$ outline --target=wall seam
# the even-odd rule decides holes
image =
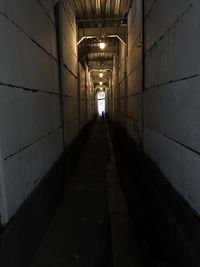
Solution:
[[[43,90],[30,88],[16,85],[3,82],[0,81],[0,86],[3,86],[11,88],[15,88],[21,90],[28,91],[34,93],[41,93],[45,94],[58,96],[60,95],[59,93],[47,91]]]
[[[35,0],[39,5],[44,12],[45,14],[53,25],[55,28],[55,22],[54,22],[46,9],[40,1],[41,0]],[[53,9],[53,4],[52,7]]]
[[[60,126],[56,128],[45,135],[43,136],[38,138],[29,144],[25,146],[13,153],[5,157],[4,158],[5,162],[6,161],[14,156],[30,147],[35,144],[49,136],[56,132],[57,130],[61,129],[61,126]]]
[[[1,15],[8,21],[18,29],[30,40],[38,47],[50,57],[54,60],[57,61],[57,59],[49,52],[43,47],[35,40],[27,33],[24,31],[22,27],[15,22],[6,14],[1,11],[0,10],[0,15]]]
[[[200,156],[200,151],[198,151],[192,148],[177,140],[171,137],[170,137],[167,135],[163,133],[162,132],[152,128],[153,127],[147,126],[149,125],[144,125],[144,127],[153,131],[159,134],[160,134],[170,140],[176,143],[190,151],[191,151],[196,154]]]
[[[182,14],[180,15],[179,16],[174,22],[164,33],[164,34],[161,35],[154,43],[146,52],[146,54],[147,54],[153,50],[160,42],[160,41],[164,39],[168,32],[170,32],[181,20],[193,6],[192,2],[183,13],[182,11]]]
[[[173,80],[171,80],[167,82],[160,84],[155,85],[147,88],[146,87],[145,92],[148,91],[149,91],[153,89],[165,86],[176,83],[181,82],[187,80],[193,79],[199,77],[200,75],[200,74],[195,74],[193,75],[184,77],[184,78]]]

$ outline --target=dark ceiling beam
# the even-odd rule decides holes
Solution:
[[[94,81],[94,83],[93,81],[94,87],[102,87],[110,85],[109,84],[109,82],[106,82],[101,85],[99,85],[99,83]]]
[[[81,49],[81,53],[93,54],[96,53],[94,54],[99,53],[117,53],[118,51],[118,50],[117,46],[113,46],[107,45],[107,47],[103,50],[101,50],[98,46],[96,47],[84,47],[79,49]]]
[[[106,80],[108,80],[111,75],[110,74],[110,73],[106,74],[105,73],[104,77],[100,78],[102,77],[99,77],[99,75],[94,75],[94,74],[90,76],[93,78],[93,79],[101,81]]]
[[[125,19],[123,18],[100,18],[96,19],[78,19],[78,22],[82,23],[87,22],[91,22],[106,21],[120,21]]]
[[[107,64],[101,65],[97,64],[99,65],[95,64],[90,64],[88,67],[90,72],[90,70],[112,70],[113,68],[113,64]]]
[[[91,71],[91,75],[95,76],[99,76],[99,69],[92,69]],[[105,76],[107,76],[105,75],[110,76],[111,69],[109,68],[110,69],[105,70],[107,69],[102,70],[102,71]]]
[[[102,36],[109,37],[116,37],[126,44],[127,42],[127,26],[120,26],[118,27],[102,27],[84,28],[79,28],[79,33],[78,44],[79,44],[86,38],[102,38]]]
[[[99,82],[97,83],[101,82],[105,83],[109,81],[109,78],[110,76],[106,78],[102,78],[96,77],[91,76],[93,80],[94,81]]]
[[[124,21],[122,22],[126,21],[126,18],[122,18],[123,17],[119,18],[107,18],[91,19],[78,19],[78,23],[91,23],[106,22],[110,22],[115,21],[113,22],[118,21]]]
[[[97,46],[94,47],[86,46],[79,47],[79,61],[83,61],[88,55],[91,55],[100,54],[104,56],[105,54],[105,57],[107,53],[114,55],[118,52],[118,46],[116,45],[110,45],[108,44],[104,50],[102,50]]]
[[[79,49],[79,61],[83,61],[88,55],[94,55],[99,53],[106,56],[106,53],[110,53],[114,55],[115,54],[118,52],[118,48],[115,46],[108,46],[108,47],[103,50],[105,51],[101,51],[100,48],[96,47],[83,47]],[[99,58],[96,60],[101,61],[103,60],[103,56],[102,57],[101,59]]]
[[[88,58],[88,62],[90,63],[91,62],[102,62],[100,63],[105,62],[109,62],[110,61],[113,65],[113,59],[112,58],[108,58],[104,57],[106,58],[102,57],[93,57],[95,58],[90,59],[92,58]]]

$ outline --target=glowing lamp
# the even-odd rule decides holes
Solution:
[[[100,50],[101,48],[102,50],[105,49],[106,46],[105,42],[101,41],[99,43]]]

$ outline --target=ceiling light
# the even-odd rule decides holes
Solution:
[[[99,73],[99,77],[102,78],[103,78],[103,73]]]
[[[100,84],[101,87],[103,84],[103,82],[98,83]]]
[[[106,46],[105,42],[101,41],[99,43],[100,50],[101,48],[103,50],[105,47]]]
[[[104,88],[100,87],[100,90],[103,91],[103,89]]]

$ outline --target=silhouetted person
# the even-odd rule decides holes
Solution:
[[[104,118],[104,112],[102,110],[102,121]]]

